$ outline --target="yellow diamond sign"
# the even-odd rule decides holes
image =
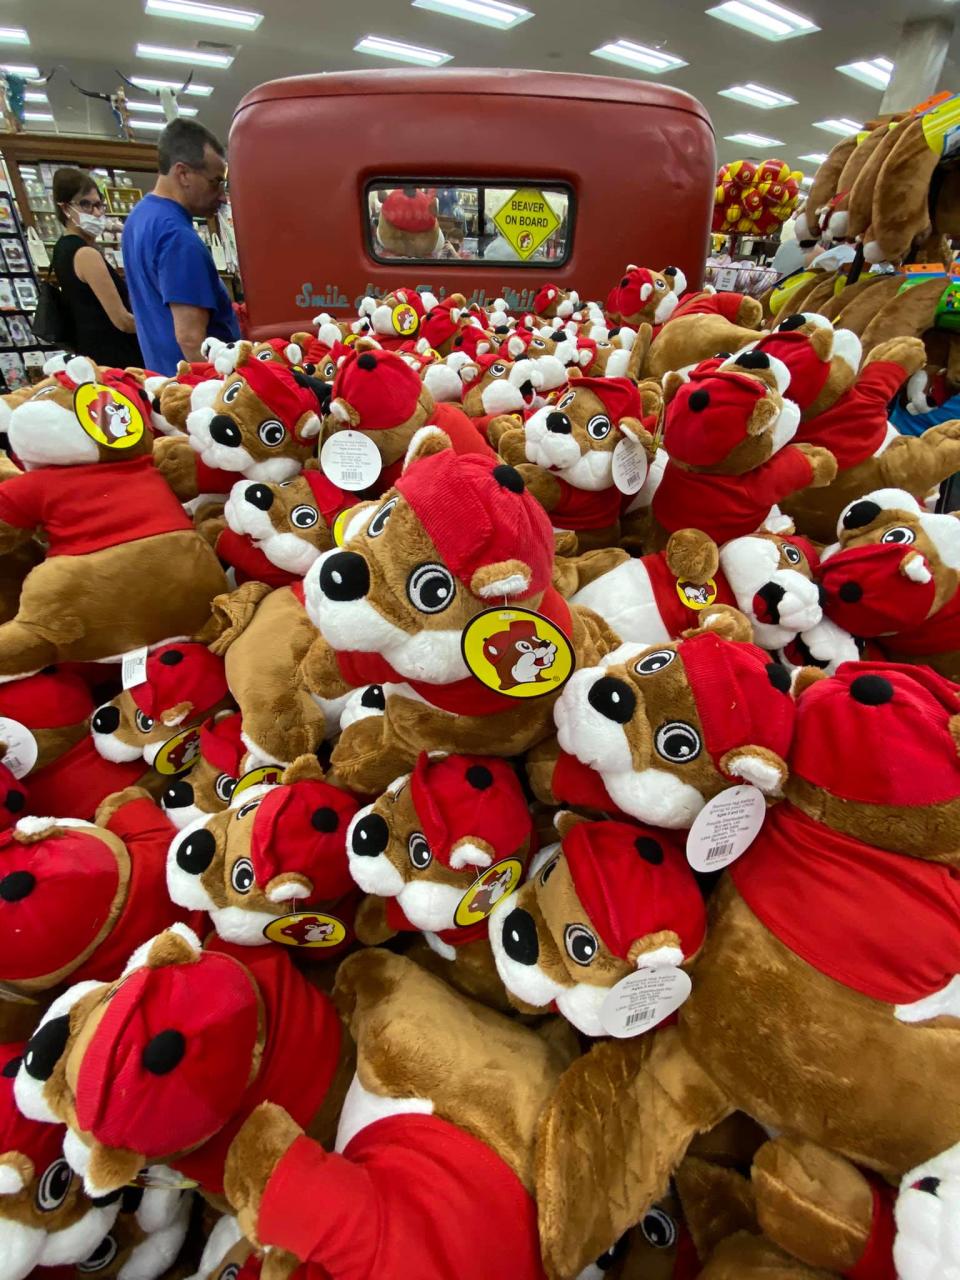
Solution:
[[[528,259],[536,250],[560,225],[560,219],[541,192],[533,188],[522,188],[512,193],[500,208],[494,218],[494,224],[522,259]]]

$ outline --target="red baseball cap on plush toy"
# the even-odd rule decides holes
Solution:
[[[356,495],[348,495],[319,470],[306,469],[300,473],[310,489],[319,510],[327,524],[331,527],[338,513],[347,506],[354,505]]]
[[[677,652],[683,664],[704,733],[704,745],[718,770],[728,776],[723,760],[729,752],[752,746],[763,747],[785,761],[793,733],[795,705],[790,693],[790,676],[786,669],[773,661],[767,653],[753,644],[729,641],[708,630],[678,641]]]
[[[313,434],[319,434],[319,414],[321,407],[316,395],[310,387],[302,385],[288,366],[272,359],[264,360],[251,355],[238,365],[236,372],[241,375],[264,406],[275,415],[299,443],[307,443],[298,433],[297,427],[304,415],[309,414],[316,418],[316,430]]]
[[[80,724],[92,714],[94,703],[88,686],[78,675],[52,668],[34,675],[0,684],[0,719],[9,718],[35,730],[51,729]]]
[[[353,881],[348,869],[346,846],[347,829],[358,808],[357,802],[346,792],[323,780],[306,780],[270,788],[261,800],[255,815],[250,849],[256,883],[272,901],[283,902],[295,897],[304,902],[328,902],[340,897],[351,889]],[[305,889],[303,879],[310,883],[306,895],[290,890]]]
[[[26,1046],[22,1043],[0,1044],[0,1155],[18,1153],[29,1158],[33,1165],[35,1177],[39,1178],[49,1166],[62,1157],[64,1126],[30,1120],[20,1112],[14,1097],[14,1081]]]
[[[531,570],[529,581],[513,581],[516,576],[506,571],[505,578],[481,586],[476,594],[486,598],[521,600],[542,593],[551,583],[554,556],[553,533],[547,512],[526,489],[519,471],[483,454],[456,454],[450,449],[419,460],[398,479],[395,488],[405,498],[425,528],[444,563],[469,590],[476,571],[520,559]]]
[[[465,302],[462,294],[454,294],[435,305],[426,312],[421,323],[419,334],[430,346],[435,348],[446,342],[456,333]]]
[[[131,688],[130,693],[137,707],[147,716],[155,720],[161,719],[164,713],[183,701],[191,702],[194,711],[206,710],[227,696],[228,691],[223,659],[215,655],[204,645],[192,642],[174,643],[159,646],[147,657],[145,682]]]
[[[332,386],[330,410],[335,416],[366,431],[386,430],[405,422],[415,413],[423,388],[418,374],[396,353],[382,350],[351,351],[339,367]],[[354,413],[358,421],[352,421]]]
[[[559,294],[559,290],[557,286],[548,283],[543,285],[538,291],[533,300],[532,307],[533,312],[538,315],[543,315],[550,305],[555,301]]]
[[[636,957],[630,954],[634,943],[648,935],[668,930],[678,934],[685,961],[701,947],[706,931],[706,914],[702,895],[680,844],[671,833],[617,821],[579,822],[562,840],[562,847],[578,897],[601,938],[611,953],[632,964]]]
[[[840,550],[821,562],[818,577],[824,596],[823,610],[826,616],[854,636],[865,638],[895,634],[913,629],[925,621],[934,603],[937,585],[926,565],[927,581],[918,581],[907,576],[901,567],[906,559],[916,560],[919,554],[912,546],[901,543],[877,543]]]
[[[807,322],[807,317],[799,313],[789,317],[774,331],[764,337],[756,344],[755,348],[781,361],[790,373],[789,394],[791,398],[802,411],[811,405],[823,389],[831,370],[831,361],[821,359],[811,342],[810,335],[796,331]]]
[[[195,960],[136,968],[117,987],[82,1057],[75,1089],[77,1125],[103,1145],[135,1151],[150,1159],[162,1158],[207,1140],[232,1118],[249,1086],[259,1038],[260,1006],[256,987],[246,967],[228,954],[197,952]]]
[[[451,347],[453,351],[461,351],[475,361],[486,355],[493,353],[494,342],[489,332],[477,323],[469,322],[460,324],[460,330],[452,339]]]
[[[505,761],[487,757],[455,755],[433,760],[423,751],[418,759],[410,781],[412,798],[432,855],[446,867],[462,871],[467,865],[486,866],[517,852],[533,832],[533,822],[516,774]],[[453,847],[467,835],[490,844],[493,852],[488,861],[478,860],[469,849]]]
[[[747,422],[757,404],[768,395],[768,387],[760,380],[730,368],[698,367],[690,373],[688,381],[680,387],[666,407],[663,444],[670,457],[691,466],[710,466],[722,462],[747,435]]]
[[[240,762],[248,750],[241,737],[242,718],[239,712],[205,721],[200,730],[199,746],[200,756],[217,770],[231,777],[239,777]]]
[[[590,391],[600,400],[614,425],[626,416],[639,420],[643,417],[642,403],[637,386],[629,379],[621,377],[581,377],[573,385],[573,390],[578,391],[582,389]]]
[[[876,662],[843,662],[835,675],[807,687],[797,700],[795,737],[790,755],[791,775],[850,802],[909,808],[955,801],[960,797],[960,760],[955,733],[960,713],[960,687],[926,667]]]

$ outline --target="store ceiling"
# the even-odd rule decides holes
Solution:
[[[183,104],[199,108],[199,119],[224,136],[237,102],[250,89],[266,80],[306,73],[392,65],[352,51],[357,40],[370,33],[445,51],[454,57],[446,66],[521,67],[650,78],[684,89],[702,100],[715,122],[720,160],[774,154],[810,174],[816,166],[801,155],[827,152],[836,138],[814,127],[814,122],[832,116],[864,121],[878,110],[882,92],[836,72],[837,64],[895,54],[900,24],[909,18],[958,15],[958,31],[943,71],[941,88],[960,89],[960,4],[927,0],[783,0],[822,28],[815,33],[772,44],[705,15],[713,0],[517,0],[537,16],[506,32],[415,8],[406,0],[239,0],[237,4],[265,13],[259,29],[252,33],[145,15],[144,0],[5,0],[0,23],[25,27],[31,46],[0,45],[0,61],[61,67],[48,88],[49,108],[29,103],[31,110],[51,111],[61,132],[114,133],[107,104],[83,98],[69,83],[70,76],[86,89],[110,91],[119,83],[113,70],[170,80],[186,77],[190,67],[135,57],[138,41],[189,49],[206,40],[239,46],[229,70],[196,67],[195,80],[215,87],[211,97],[183,97]],[[647,76],[590,56],[592,49],[622,37],[680,56],[689,64],[661,76]],[[748,80],[796,99],[796,105],[765,111],[718,96],[721,90]],[[744,131],[780,140],[777,145],[756,147],[724,141],[725,135]],[[30,129],[51,130],[51,124],[37,121]]]

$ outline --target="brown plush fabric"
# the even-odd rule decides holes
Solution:
[[[940,159],[939,153],[932,150],[926,140],[920,118],[902,124],[896,131],[896,139],[881,167],[874,190],[870,229],[864,232],[865,244],[876,243],[879,258],[896,263],[906,259],[915,241],[927,235],[930,229],[929,196],[930,183]]]
[[[740,1230],[757,1232],[754,1190],[749,1179],[734,1169],[688,1154],[675,1174],[675,1183],[682,1204],[684,1217],[700,1260],[706,1260],[721,1241]]]
[[[881,169],[897,140],[898,124],[889,122],[883,127],[884,133],[879,143],[874,146],[854,182],[848,200],[848,235],[852,238],[861,238],[869,226],[873,215],[873,196]]]
[[[815,236],[819,230],[820,224],[819,218],[820,210],[827,205],[837,192],[840,176],[848,160],[858,145],[856,135],[851,135],[842,139],[834,145],[827,157],[817,170],[807,196],[807,218],[811,235]]]
[[[848,329],[860,336],[882,305],[897,294],[903,282],[903,276],[887,274],[865,278],[871,283],[862,289],[858,287],[861,282],[847,287],[856,290],[841,306],[834,318],[835,327]],[[846,290],[840,296],[842,300]]]
[[[761,321],[758,314],[755,327],[733,324],[721,316],[708,314],[681,315],[668,321],[652,341],[643,369],[645,376],[659,378],[668,372],[696,363],[721,351],[735,352],[758,338],[756,328]]]
[[[870,351],[876,344],[899,337],[909,337],[922,338],[927,330],[933,328],[936,306],[946,287],[945,278],[933,278],[917,285],[886,301],[875,314],[865,329],[862,336],[865,351]]]
[[[761,1237],[744,1232],[740,1232],[720,1243],[707,1264],[700,1273],[699,1280],[835,1280],[835,1273],[811,1268],[792,1258],[775,1245]]]

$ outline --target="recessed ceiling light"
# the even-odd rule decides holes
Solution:
[[[768,0],[726,0],[726,2],[706,10],[707,14],[770,41],[784,40],[818,31],[819,27],[807,18]]]
[[[782,93],[749,82],[745,84],[731,86],[726,90],[719,91],[719,95],[763,109],[771,109],[796,104],[796,100]]]
[[[651,48],[626,39],[619,39],[615,41],[607,43],[592,51],[593,56],[648,72],[658,74],[688,65],[684,59],[657,49]]]
[[[801,160],[809,161],[810,163],[821,164],[828,158],[826,153],[808,153],[797,157]]]
[[[126,104],[128,109],[133,112],[141,112],[154,115],[164,114],[164,106],[158,102],[147,102],[135,101],[128,99]],[[178,115],[192,117],[198,115],[198,109],[193,107],[178,105]]]
[[[235,9],[214,4],[200,3],[195,0],[145,0],[145,13],[152,15],[252,31],[258,28],[264,16],[258,12],[241,9]]]
[[[354,51],[391,60],[411,63],[428,66],[438,66],[450,61],[454,56],[443,51],[430,49],[374,35],[367,35],[354,46]]]
[[[159,132],[163,130],[166,126],[166,122],[153,119],[145,120],[130,118],[129,123],[131,128]]]
[[[51,122],[55,119],[51,113],[24,111],[23,116],[24,120],[34,122]]]
[[[782,141],[780,140],[749,132],[744,132],[731,135],[726,135],[725,140],[751,146],[762,147],[783,145]]]
[[[15,27],[0,27],[0,43],[11,44],[30,45],[30,40],[26,29]]]
[[[858,132],[863,128],[862,123],[846,118],[830,118],[820,121],[814,122],[814,127],[832,133],[842,136],[847,136]]]
[[[26,91],[23,96],[25,101],[35,103],[44,103],[48,102],[47,94],[41,91]]]
[[[534,16],[531,10],[497,0],[412,0],[414,7],[475,22],[490,27],[509,29]]]
[[[21,77],[25,79],[39,79],[40,75],[40,71],[36,66],[17,64],[0,64],[0,69],[9,74]]]
[[[169,89],[177,92],[181,91],[187,95],[209,97],[213,92],[213,86],[196,82],[192,82],[184,88],[182,81],[171,81],[137,76],[133,76],[129,79],[136,86],[145,90],[159,91],[165,89]]]
[[[232,54],[218,53],[196,49],[182,49],[138,43],[135,51],[138,57],[155,60],[191,63],[213,68],[226,69],[232,65],[234,58]]]
[[[869,60],[863,60],[841,65],[836,68],[840,72],[873,88],[885,89],[889,84],[894,67],[893,62],[884,57],[877,57]]]

